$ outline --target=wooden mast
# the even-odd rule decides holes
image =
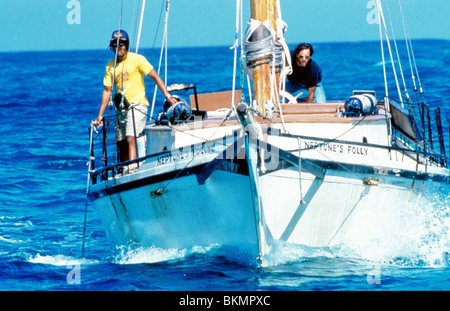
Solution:
[[[253,77],[253,97],[257,104],[258,111],[264,116],[266,115],[266,110],[265,106],[270,98],[270,70],[269,57],[258,62],[261,63],[254,68]],[[273,29],[276,29],[276,0],[251,0],[251,18],[261,22],[265,21],[269,19],[270,24]],[[251,39],[253,41],[259,41],[270,35],[264,26],[260,26],[254,32]]]

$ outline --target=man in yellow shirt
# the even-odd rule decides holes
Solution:
[[[144,74],[153,80],[164,95],[168,103],[174,104],[178,101],[170,95],[163,81],[151,65],[144,56],[129,52],[129,41],[128,34],[123,30],[118,30],[113,32],[109,47],[117,54],[117,60],[114,58],[108,62],[103,82],[104,86],[99,113],[95,121],[99,126],[103,126],[103,115],[110,101],[113,84],[116,86],[117,92],[125,97],[123,101],[128,104],[124,107],[117,107],[118,111],[116,121],[116,139],[119,151],[119,158],[120,162],[137,159],[137,153],[135,135],[139,137],[145,126],[149,103],[145,95]]]

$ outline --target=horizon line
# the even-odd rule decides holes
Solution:
[[[50,52],[54,52],[89,51],[100,51],[104,50],[107,51],[110,49],[107,47],[105,48],[86,48],[76,49],[70,48],[52,49],[22,50],[6,50],[4,51],[0,50],[0,54],[13,53],[29,53]],[[358,43],[372,43],[374,42],[379,43],[380,40],[374,39],[367,40],[354,40],[332,41],[319,41],[315,42],[311,41],[314,44],[335,44]],[[226,48],[230,49],[231,45],[222,44],[220,45],[190,45],[168,46],[168,49],[195,48]],[[411,42],[418,41],[450,41],[450,39],[442,38],[411,38]],[[156,46],[152,47],[146,46],[141,46],[139,50],[157,49],[161,49],[161,46]],[[288,46],[297,44],[299,43],[288,43]],[[404,38],[402,39],[397,38],[396,41],[404,40]],[[394,41],[392,38],[390,41]],[[132,48],[131,52],[134,52]]]

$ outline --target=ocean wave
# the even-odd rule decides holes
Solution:
[[[14,239],[10,237],[0,236],[0,242],[4,242],[14,244],[18,243],[22,243],[24,241],[22,240]]]
[[[372,66],[378,67],[383,66],[383,61],[381,61],[376,63]],[[392,61],[391,60],[387,60],[386,59],[385,64],[388,65],[392,64]],[[398,61],[394,60],[394,64],[398,63],[396,62]]]
[[[29,257],[28,262],[36,264],[40,264],[56,266],[64,266],[85,265],[89,265],[98,264],[99,261],[91,259],[73,257],[59,254],[60,255],[42,255],[38,253],[35,255]]]

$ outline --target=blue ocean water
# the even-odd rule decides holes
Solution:
[[[74,51],[1,53],[0,81],[3,85],[0,100],[2,151],[0,155],[0,290],[144,290],[173,291],[228,290],[232,291],[367,290],[450,290],[450,208],[447,193],[440,194],[441,199],[432,206],[422,206],[417,218],[423,226],[412,228],[410,236],[387,236],[380,242],[357,250],[344,247],[312,248],[300,245],[280,244],[268,259],[267,268],[256,269],[243,265],[220,245],[199,246],[192,249],[111,249],[95,210],[88,205],[86,252],[85,257],[81,257],[81,250],[86,192],[88,148],[88,126],[98,113],[105,65],[113,55],[109,50],[94,51]],[[328,99],[346,99],[354,89],[374,89],[379,97],[385,94],[379,42],[316,44],[314,58],[322,69]],[[200,92],[231,90],[233,54],[227,47],[169,49],[168,83],[194,83]],[[433,108],[441,104],[445,139],[448,149],[450,106],[450,41],[422,41],[413,41],[425,100]],[[401,56],[410,94],[414,97],[406,54]],[[158,51],[142,50],[143,54],[156,66]],[[151,100],[154,87],[151,80],[147,79],[147,95]],[[395,99],[397,94],[394,88],[389,95]]]

